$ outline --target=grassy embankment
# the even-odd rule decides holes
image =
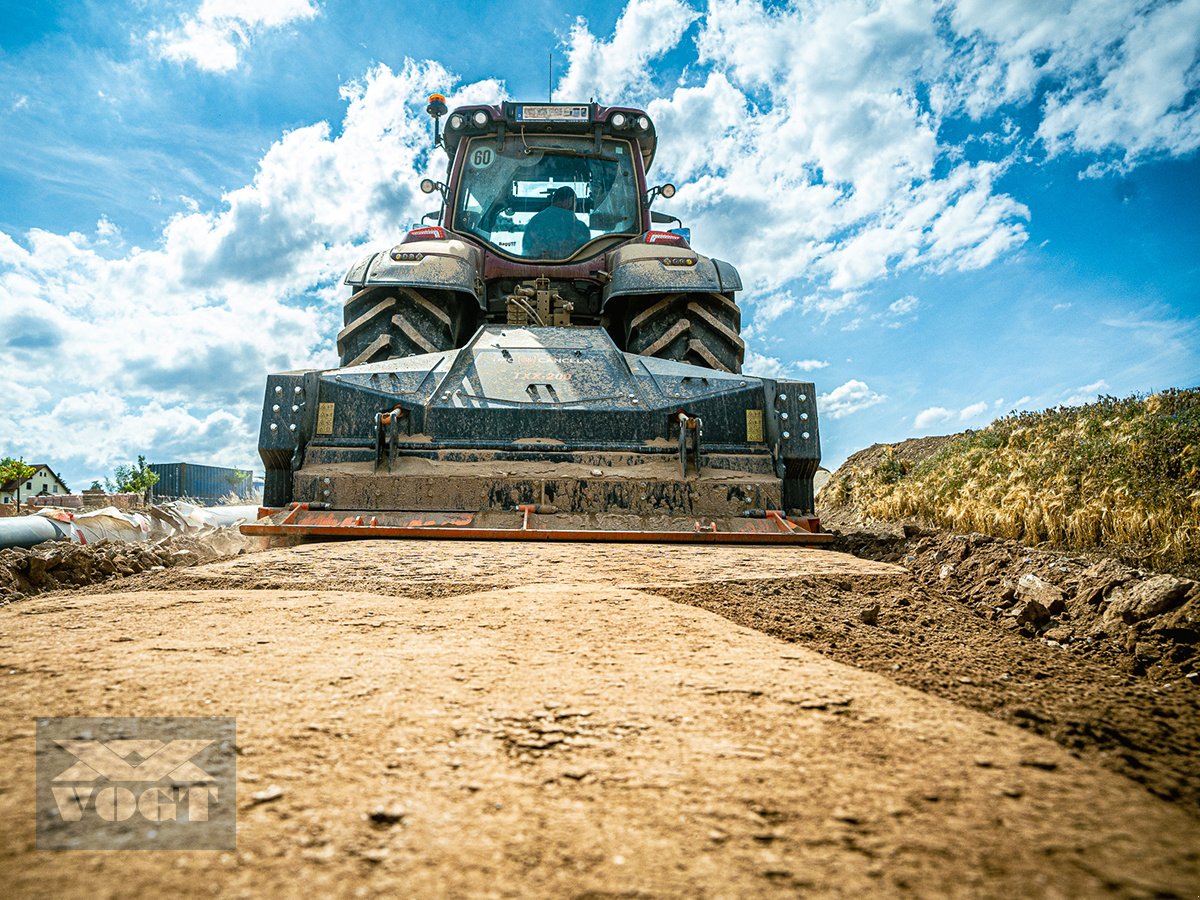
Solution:
[[[864,451],[848,459],[822,493],[823,504],[852,507],[868,517],[884,520],[917,519],[961,532],[971,531],[1069,550],[1099,550],[1133,564],[1194,574],[1200,571],[1200,387],[1125,398],[1106,397],[1091,405],[1009,414],[982,430],[955,435],[923,459],[891,446]]]

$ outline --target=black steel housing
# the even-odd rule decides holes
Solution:
[[[278,508],[294,500],[320,502],[320,498],[294,496],[295,474],[306,465],[378,461],[381,413],[396,416],[389,442],[398,455],[433,457],[456,450],[464,460],[485,451],[490,459],[559,460],[583,452],[631,454],[642,457],[679,455],[679,412],[702,421],[701,458],[759,460],[780,479],[786,508],[813,513],[812,479],[820,460],[814,388],[811,383],[757,378],[620,352],[604,329],[595,327],[531,328],[485,326],[460,350],[395,359],[342,369],[275,374],[268,377],[259,449],[266,469],[265,505]]]

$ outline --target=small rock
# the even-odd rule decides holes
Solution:
[[[874,626],[878,623],[878,619],[880,612],[880,603],[874,603],[869,606],[859,611],[859,618],[862,623],[870,626]]]
[[[1015,592],[1015,596],[1018,601],[1029,601],[1036,602],[1049,613],[1051,607],[1056,607],[1059,613],[1067,608],[1062,590],[1031,573],[1027,573],[1018,580]]]
[[[403,820],[407,813],[406,809],[396,803],[386,807],[378,807],[368,814],[368,818],[373,824],[385,826],[395,825]]]
[[[1070,643],[1073,639],[1074,633],[1072,628],[1068,626],[1063,625],[1051,628],[1042,634],[1046,640],[1056,642],[1060,645]]]
[[[282,797],[284,793],[283,789],[276,785],[272,785],[263,790],[253,793],[251,796],[252,803],[256,805],[259,804],[273,801]]]
[[[1057,762],[1041,759],[1031,758],[1021,760],[1019,765],[1027,767],[1034,768],[1044,771],[1055,771],[1058,767]]]
[[[28,579],[35,585],[41,584],[45,577],[48,566],[46,560],[39,556],[35,555],[31,555],[28,560]]]
[[[1127,625],[1168,612],[1181,604],[1195,583],[1169,575],[1158,575],[1130,587],[1120,588],[1115,591],[1109,605],[1105,610],[1102,618],[1106,621],[1122,621]]]
[[[1111,559],[1106,559],[1086,570],[1080,575],[1078,588],[1075,598],[1076,604],[1096,606],[1117,587],[1129,581],[1132,577],[1131,570]]]
[[[1018,625],[1025,625],[1036,627],[1050,620],[1049,610],[1039,602],[1031,599],[1014,607],[1012,613]]]

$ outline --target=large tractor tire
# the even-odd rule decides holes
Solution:
[[[744,342],[740,337],[740,310],[730,297],[717,293],[690,292],[643,298],[631,298],[625,312],[625,348],[627,352],[667,359],[733,373],[740,373],[744,355]]]
[[[462,299],[448,292],[421,293],[408,286],[363,287],[344,303],[344,327],[338,334],[337,345],[343,367],[401,357],[452,350],[460,346],[466,315],[466,305]]]

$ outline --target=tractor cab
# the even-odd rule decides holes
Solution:
[[[506,258],[550,263],[590,258],[618,244],[637,238],[651,228],[650,202],[656,194],[673,195],[674,187],[646,189],[646,172],[653,159],[656,139],[651,121],[642,110],[601,107],[595,104],[535,104],[505,103],[500,106],[462,107],[449,114],[444,133],[435,128],[435,135],[450,156],[448,186],[428,179],[421,184],[428,193],[441,189],[444,204],[438,219],[447,229],[483,244],[486,248]],[[431,103],[431,113],[439,112],[436,103]]]

